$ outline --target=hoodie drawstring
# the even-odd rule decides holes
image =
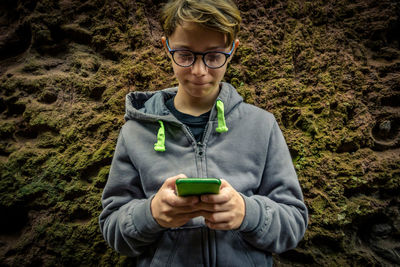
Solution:
[[[221,100],[217,100],[216,103],[217,112],[218,126],[215,130],[219,133],[227,132],[228,130],[225,119],[224,112],[224,104]],[[158,120],[160,127],[158,131],[157,137],[157,141],[154,145],[154,150],[159,152],[163,152],[166,150],[165,145],[165,130],[163,122],[160,120]]]
[[[157,138],[157,143],[154,144],[154,150],[160,152],[164,152],[166,150],[165,147],[165,130],[163,122],[160,120],[157,121],[160,123],[160,127],[158,131]]]
[[[216,129],[217,132],[220,133],[227,132],[228,130],[227,126],[226,125],[224,113],[224,104],[221,100],[217,100],[216,104],[217,110],[218,126]]]

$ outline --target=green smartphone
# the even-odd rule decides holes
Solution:
[[[180,178],[176,180],[176,187],[178,196],[203,195],[201,194],[218,194],[219,192],[220,187],[221,183],[221,180],[217,178]]]

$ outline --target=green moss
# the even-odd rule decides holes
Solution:
[[[16,193],[15,197],[21,201],[28,203],[31,203],[27,205],[29,206],[38,207],[42,208],[49,207],[61,200],[58,190],[48,183],[43,181],[35,181],[21,187]]]
[[[2,179],[2,185],[8,187],[7,191],[9,195],[5,195],[5,202],[11,203],[16,202],[28,203],[27,206],[42,207],[46,207],[59,200],[58,196],[57,188],[50,184],[40,178],[42,171],[40,167],[53,153],[49,151],[45,152],[41,152],[25,149],[12,153],[9,158],[8,168],[4,170],[4,176]],[[9,187],[10,183],[12,183],[14,187]]]
[[[137,49],[143,47],[148,41],[146,37],[147,34],[143,31],[143,28],[138,26],[133,26],[135,27],[130,28],[128,32],[128,37],[130,41],[130,47],[133,49]]]
[[[88,166],[92,153],[92,149],[81,147],[83,148],[79,148],[79,150],[74,153],[70,155],[72,157],[69,159],[67,159],[67,164],[72,168],[77,171],[83,170],[86,166]],[[66,154],[70,154],[70,151],[66,151]]]
[[[44,132],[39,135],[37,139],[38,141],[38,147],[41,148],[54,148],[58,146],[60,141],[59,140],[58,136],[50,132]]]
[[[228,68],[226,73],[224,77],[228,82],[235,78],[239,81],[244,81],[245,79],[244,74],[239,68],[235,68],[234,66]],[[239,84],[240,86],[240,83]]]
[[[39,75],[37,74],[43,74],[42,66],[41,65],[38,61],[34,59],[31,59],[23,66],[22,71],[27,73]]]
[[[29,125],[34,128],[45,130],[46,129],[50,129],[54,131],[57,131],[60,127],[60,121],[58,116],[51,112],[45,112],[38,110],[36,110],[32,112],[34,113],[29,114],[30,119],[29,120]],[[26,117],[28,115],[24,114],[25,118]]]
[[[14,132],[15,132],[15,128],[16,128],[14,123],[9,122],[5,121],[1,122],[0,123],[0,137],[5,139],[7,138],[11,138]]]
[[[105,185],[107,181],[109,172],[110,170],[110,164],[109,166],[105,166],[100,169],[96,177],[93,182],[93,185],[96,187],[101,189],[104,188]]]
[[[242,85],[244,84],[238,81],[240,80],[236,78],[232,78],[230,81],[231,84],[236,88],[237,88],[241,85]]]
[[[14,168],[21,167],[23,168],[31,162],[35,160],[38,155],[38,153],[35,149],[27,148],[23,148],[17,151],[16,151],[9,156],[8,161],[9,161],[10,167]]]
[[[314,137],[317,133],[318,135],[318,129],[315,124],[313,119],[312,115],[306,116],[308,115],[302,114],[297,120],[295,123],[295,126],[298,127],[306,133],[310,134]]]
[[[282,66],[283,71],[287,74],[292,74],[294,70],[294,66],[291,64],[286,64]]]
[[[114,151],[115,145],[114,141],[110,141],[112,142],[103,143],[99,149],[95,151],[92,157],[92,161],[95,162],[100,162],[106,159],[107,160],[112,158]]]
[[[300,15],[300,9],[299,2],[290,0],[287,3],[287,11],[290,16],[295,17],[299,17]]]
[[[0,196],[0,205],[4,207],[11,206],[16,202],[16,200],[14,196],[15,193],[21,185],[20,179],[16,177],[20,176],[4,166],[0,166],[1,173],[0,188],[1,192],[3,192]]]
[[[107,100],[106,104],[107,106],[107,110],[108,110],[114,114],[116,114],[120,116],[124,114],[125,114],[125,100],[127,92],[123,90],[120,90]]]
[[[243,99],[245,102],[250,104],[254,104],[254,96],[253,96],[251,88],[244,86],[244,83],[241,83],[237,88],[236,86],[237,91],[243,98]]]
[[[73,126],[70,128],[63,128],[60,132],[61,138],[63,143],[66,144],[71,144],[77,141],[78,141],[80,136],[79,129],[77,126]]]
[[[329,206],[329,204],[327,200],[321,196],[318,196],[318,197],[312,200],[311,203],[310,207],[312,208],[314,214],[319,215],[324,214],[325,209]]]
[[[64,194],[64,199],[67,200],[72,200],[78,197],[84,196],[87,191],[87,185],[81,181],[77,181],[65,187]]]
[[[69,181],[77,177],[77,171],[72,168],[68,163],[66,159],[67,158],[64,154],[56,157],[52,157],[48,159],[45,163],[43,167],[42,175],[43,179],[50,181]],[[67,150],[71,152],[71,149]]]
[[[71,70],[78,74],[82,71],[93,72],[97,72],[100,67],[101,63],[99,57],[95,55],[85,52],[75,52],[69,59],[69,64],[71,68]]]
[[[37,92],[41,90],[41,88],[45,87],[47,82],[47,80],[43,78],[29,78],[18,76],[14,76],[4,81],[1,85],[7,95],[11,95],[15,93],[15,89],[17,88],[30,94],[36,93]]]

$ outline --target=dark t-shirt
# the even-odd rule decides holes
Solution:
[[[166,105],[167,107],[170,111],[178,120],[184,124],[189,127],[197,142],[201,142],[203,134],[205,127],[209,119],[210,113],[211,111],[205,113],[199,116],[194,116],[187,114],[181,112],[176,109],[174,105],[174,98],[171,98],[166,101]]]

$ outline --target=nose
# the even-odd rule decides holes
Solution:
[[[207,66],[204,63],[201,55],[197,55],[196,61],[194,63],[191,68],[191,70],[192,74],[198,76],[202,76],[206,74],[207,74],[208,70]]]

